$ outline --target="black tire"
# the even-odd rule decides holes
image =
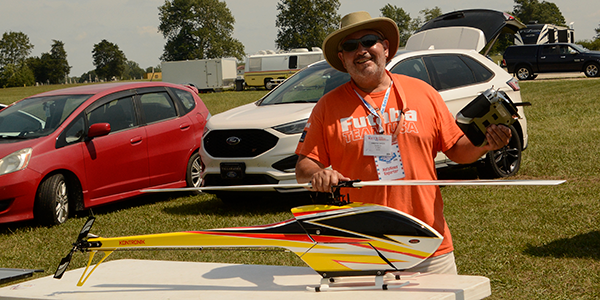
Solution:
[[[265,89],[270,90],[271,90],[277,85],[272,82],[272,78],[266,78],[264,81],[264,83]]]
[[[517,67],[515,71],[515,76],[520,80],[529,80],[534,78],[533,75],[533,73],[532,68],[526,65],[521,65]]]
[[[59,225],[63,223],[68,219],[70,211],[70,200],[69,187],[65,178],[62,174],[56,174],[42,181],[39,187],[35,202],[34,211],[34,218],[41,224],[47,226]]]
[[[514,175],[518,172],[522,158],[522,150],[521,139],[518,133],[514,127],[510,126],[512,134],[511,139],[508,144],[508,145],[500,149],[488,152],[482,163],[478,167],[479,177],[491,179],[508,177]]]
[[[187,165],[186,178],[186,182],[188,187],[200,187],[202,183],[202,179],[201,174],[203,170],[202,163],[201,159],[198,152],[195,152],[190,158]]]
[[[589,62],[591,63],[586,64],[584,68],[584,74],[588,77],[598,77],[600,74],[600,66],[599,64],[594,62]]]

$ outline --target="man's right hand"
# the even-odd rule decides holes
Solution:
[[[296,167],[296,177],[298,183],[303,183],[310,182],[312,186],[309,190],[319,192],[331,192],[333,186],[337,185],[343,181],[349,181],[351,179],[334,170],[325,168],[322,164],[305,156],[300,155]]]
[[[312,186],[311,190],[319,192],[331,192],[333,186],[337,185],[343,181],[348,181],[352,179],[344,176],[337,171],[329,169],[323,169],[315,173],[314,173],[310,181]]]

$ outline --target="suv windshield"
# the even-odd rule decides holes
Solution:
[[[55,131],[66,118],[80,105],[92,95],[59,95],[61,96],[38,97],[25,99],[1,111],[0,112],[0,138],[35,138],[48,135]]]
[[[344,83],[348,82],[350,78],[349,74],[338,71],[329,66],[326,61],[322,61],[295,74],[259,101],[258,105],[266,105],[296,103],[316,103],[323,95]]]

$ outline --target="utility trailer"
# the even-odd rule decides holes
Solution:
[[[237,77],[237,63],[235,59],[223,58],[217,59],[188,60],[182,61],[170,61],[161,63],[162,77],[163,81],[177,84],[190,83],[194,85],[199,90],[220,90],[233,86]]]

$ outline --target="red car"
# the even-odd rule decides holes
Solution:
[[[47,92],[23,99],[0,111],[0,223],[10,222],[35,218],[43,225],[54,225],[64,223],[71,212],[125,199],[141,194],[140,189],[199,186],[201,166],[198,153],[204,128],[210,114],[194,87],[158,82],[140,82],[136,83],[113,83],[83,86]]]

